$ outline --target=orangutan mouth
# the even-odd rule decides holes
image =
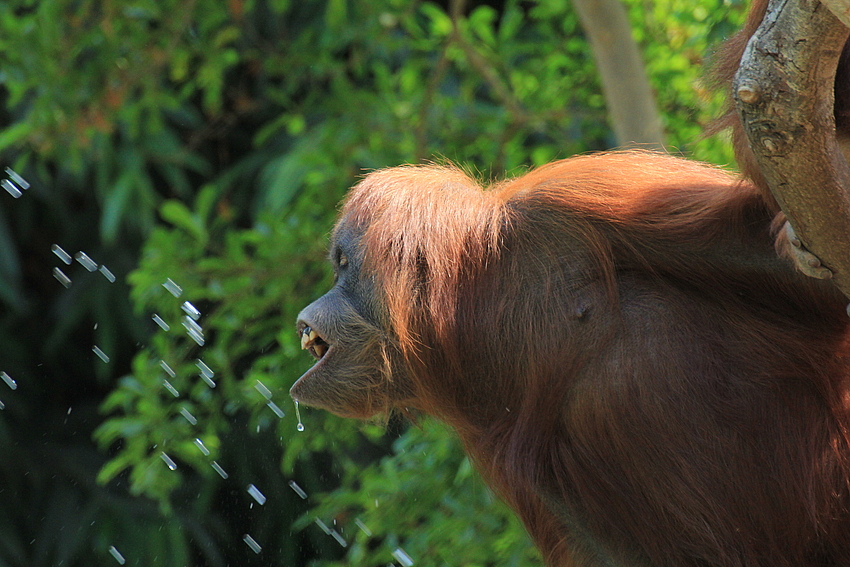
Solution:
[[[321,359],[329,348],[328,342],[327,344],[318,333],[309,326],[305,326],[301,332],[301,348],[309,351],[317,360],[321,360]]]

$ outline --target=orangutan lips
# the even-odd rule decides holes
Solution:
[[[320,337],[316,331],[312,330],[310,326],[305,326],[301,333],[301,345],[302,349],[309,350],[312,355],[318,360],[322,358],[328,349],[328,344]]]

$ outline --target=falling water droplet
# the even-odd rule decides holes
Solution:
[[[268,401],[267,406],[274,412],[276,416],[282,419],[285,415],[285,414],[282,409],[278,406],[272,401]]]
[[[53,244],[51,247],[52,252],[59,258],[67,265],[71,265],[72,261],[72,257],[63,249],[57,244]]]
[[[196,425],[197,423],[197,419],[184,407],[180,409],[180,414],[192,425]]]
[[[249,484],[247,491],[260,505],[264,505],[266,501],[266,497],[254,484]]]
[[[301,419],[299,408],[299,403],[296,399],[295,404],[295,409],[296,415],[298,422],[296,428],[299,432],[303,432],[304,430],[304,426]]]
[[[17,390],[17,385],[16,381],[9,376],[5,371],[0,372],[0,377],[7,385],[7,386],[13,390]]]
[[[188,329],[187,334],[200,346],[204,346],[205,342],[205,339],[202,334],[198,333],[195,329]]]
[[[261,382],[258,379],[255,388],[266,400],[271,400],[272,396],[272,392]]]
[[[262,548],[250,535],[246,534],[243,537],[243,541],[257,554],[261,553]]]
[[[331,535],[331,529],[319,518],[315,518],[315,522],[318,527],[327,535]]]
[[[169,278],[167,278],[166,282],[162,284],[165,289],[169,291],[174,297],[179,297],[182,293],[182,288]]]
[[[215,374],[213,370],[205,363],[200,359],[196,359],[196,365],[199,369],[200,373],[208,378],[212,378]]]
[[[30,187],[30,183],[28,182],[13,170],[6,166],[5,171],[10,178],[18,185],[24,190],[26,190]]]
[[[153,321],[162,329],[166,332],[170,330],[170,325],[163,320],[158,314],[154,314],[152,317]]]
[[[57,267],[53,267],[53,273],[54,277],[66,288],[70,287],[71,280],[62,270]]]
[[[303,499],[307,499],[308,496],[306,492],[293,480],[294,481],[289,481],[289,485],[296,493],[300,497]]]
[[[210,451],[209,450],[204,444],[200,438],[195,438],[194,443],[205,456],[209,456],[210,455]]]
[[[165,462],[169,469],[173,471],[177,469],[177,464],[164,452],[162,452],[161,455],[162,460]]]
[[[122,554],[114,546],[110,546],[108,551],[115,559],[120,565],[124,565],[126,561]]]
[[[179,392],[167,379],[163,379],[162,382],[163,382],[163,386],[176,398],[180,396]]]
[[[361,518],[355,518],[355,523],[368,537],[372,537],[373,533],[360,519]]]
[[[103,352],[97,345],[93,346],[92,351],[105,363],[109,363],[110,359],[108,355]]]
[[[396,548],[392,553],[393,557],[401,563],[403,567],[410,567],[414,565],[413,561],[410,557],[404,550],[400,548]]]
[[[347,548],[347,543],[343,537],[335,530],[332,530],[331,534],[330,534],[343,548]]]
[[[175,372],[164,360],[160,360],[160,365],[165,372],[172,378],[176,377],[176,373]]]
[[[104,265],[100,265],[99,272],[111,283],[115,283],[116,279],[115,275]]]
[[[182,320],[182,324],[187,331],[188,335],[200,346],[204,346],[205,341],[202,328],[190,316],[183,316]]]
[[[91,259],[86,253],[80,251],[75,255],[75,259],[84,267],[90,272],[96,271],[99,265]]]
[[[181,306],[182,310],[194,320],[196,321],[200,318],[201,314],[199,310],[192,305],[189,301],[185,301]]]
[[[211,466],[223,479],[227,479],[229,475],[224,470],[216,461],[211,462]]]
[[[214,371],[200,359],[196,359],[196,366],[198,367],[200,376],[207,384],[211,388],[215,388],[216,386],[215,382],[212,379],[215,375]]]
[[[19,198],[23,195],[19,188],[13,183],[7,179],[3,179],[5,180],[0,181],[0,185],[2,185],[7,192],[15,198]]]

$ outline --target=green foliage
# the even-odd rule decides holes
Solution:
[[[293,213],[284,221],[270,224],[260,220],[253,229],[225,229],[220,218],[209,219],[207,192],[201,191],[192,211],[177,201],[165,201],[161,214],[176,226],[159,228],[151,235],[138,269],[130,277],[135,305],[149,317],[157,316],[169,330],[156,326],[149,347],[136,354],[133,371],[105,401],[103,411],[121,410],[122,416],[106,421],[97,432],[98,439],[105,447],[122,438],[126,440],[117,462],[129,467],[142,460],[144,468],[164,452],[208,473],[210,459],[217,459],[218,433],[228,427],[228,416],[243,410],[254,412],[253,427],[277,427],[288,439],[296,431],[288,387],[309,363],[301,354],[292,323],[300,306],[307,303],[317,286],[328,283],[327,271],[323,269],[324,246],[309,227],[299,223],[299,213]],[[286,444],[286,470],[290,472],[307,436],[297,436]],[[202,330],[203,344],[189,335],[187,328],[195,322],[184,309],[187,301],[202,313],[197,323]],[[155,487],[174,475],[159,463]],[[193,442],[200,437],[212,453],[206,460]],[[177,284],[182,292],[177,298],[164,285],[168,279]],[[103,473],[106,480],[124,468],[116,464]],[[215,373],[205,381],[201,376],[202,363]],[[286,418],[277,418],[268,401],[287,413]],[[144,416],[145,431],[137,431],[138,416]],[[134,489],[150,494],[150,489],[135,482]],[[184,416],[185,409],[197,420],[197,427]],[[297,264],[303,269],[295,272],[290,266]]]
[[[496,498],[475,473],[472,466],[447,428],[431,420],[426,420],[418,427],[412,427],[393,444],[393,454],[365,468],[357,465],[347,467],[346,473],[354,482],[327,495],[320,504],[300,521],[299,525],[316,529],[310,524],[314,519],[341,518],[345,521],[335,524],[343,536],[350,538],[349,549],[344,562],[334,562],[333,565],[382,566],[393,561],[392,552],[401,547],[414,561],[430,564],[469,566],[499,565],[510,566],[539,565],[540,559],[535,549],[531,547],[518,520],[506,506]],[[482,546],[482,534],[487,536],[487,544]]]
[[[702,138],[702,134],[710,121],[721,115],[725,102],[723,94],[709,89],[708,80],[712,50],[725,38],[737,31],[743,24],[747,6],[741,0],[718,0],[695,2],[688,0],[624,0],[629,7],[634,34],[642,49],[647,73],[654,88],[668,136],[668,146],[688,154],[697,159],[718,164],[730,164],[735,162],[728,142],[724,137]]]
[[[312,362],[301,351],[292,325],[299,310],[328,287],[331,275],[323,257],[338,200],[366,169],[445,158],[479,172],[484,182],[580,152],[605,149],[613,143],[592,58],[570,4],[559,0],[479,5],[457,18],[437,3],[399,0],[356,2],[345,0],[195,0],[19,1],[0,3],[0,83],[4,90],[0,156],[41,186],[31,190],[38,198],[17,208],[14,238],[0,221],[0,300],[22,314],[4,324],[4,343],[18,353],[18,326],[29,317],[18,240],[47,249],[35,218],[59,219],[50,237],[91,247],[128,270],[133,321],[124,287],[82,283],[45,301],[44,311],[63,313],[44,348],[19,364],[32,369],[50,351],[55,358],[44,379],[86,384],[93,371],[89,357],[68,371],[60,354],[78,346],[70,337],[97,322],[94,340],[115,354],[113,363],[94,367],[110,392],[87,401],[100,404],[103,419],[92,434],[108,457],[90,490],[110,503],[78,515],[80,527],[94,514],[99,523],[87,533],[90,548],[43,555],[81,564],[104,559],[111,544],[143,564],[249,564],[387,565],[400,547],[422,565],[537,565],[541,562],[518,521],[481,483],[449,430],[427,419],[417,426],[362,424],[302,408],[306,431],[299,433],[287,389]],[[720,100],[701,85],[704,58],[716,42],[739,25],[743,7],[719,0],[626,0],[673,147],[709,161],[731,163],[723,140],[698,140],[703,126],[719,112]],[[232,486],[262,480],[275,512],[251,523],[228,513]],[[187,333],[186,300],[200,311],[203,345]],[[22,537],[0,542],[19,565],[28,564]],[[239,541],[248,526],[264,549],[257,558]],[[140,517],[119,521],[128,501],[146,503]],[[345,549],[318,527],[317,518],[346,541]],[[286,484],[294,479],[309,495],[305,503]],[[162,285],[169,279],[183,289],[177,298]],[[213,461],[231,474],[226,480],[212,467]],[[134,498],[113,495],[126,484]],[[204,380],[199,360],[215,373]],[[45,269],[48,289],[57,286]]]
[[[102,411],[113,414],[94,434],[105,449],[119,441],[121,450],[102,470],[98,479],[105,483],[129,467],[132,492],[156,498],[169,511],[169,493],[177,487],[185,466],[213,478],[212,461],[221,461],[221,437],[236,413],[249,413],[249,430],[273,430],[282,444],[281,470],[290,478],[315,454],[332,454],[340,488],[321,497],[322,486],[308,477],[297,480],[321,504],[296,526],[322,536],[313,519],[349,518],[341,535],[361,534],[351,541],[344,564],[383,565],[392,560],[391,554],[397,546],[427,561],[454,558],[467,565],[486,565],[495,552],[509,564],[526,565],[536,554],[515,517],[482,486],[450,432],[428,421],[411,429],[395,442],[391,456],[373,464],[359,456],[368,447],[383,453],[384,427],[360,424],[303,408],[305,432],[297,432],[295,415],[287,389],[311,362],[302,352],[292,325],[298,309],[309,301],[317,288],[329,286],[329,274],[324,261],[324,244],[303,222],[302,207],[313,207],[311,194],[296,198],[288,215],[273,220],[263,217],[253,228],[239,230],[220,224],[221,220],[205,212],[203,191],[192,209],[169,200],[160,213],[175,226],[158,228],[148,241],[139,267],[131,276],[134,302],[147,316],[155,314],[169,325],[167,331],[157,326],[148,347],[135,356],[132,371],[104,401]],[[203,347],[188,336],[183,301],[202,309]],[[199,376],[199,358],[214,371],[214,388]],[[485,533],[493,534],[495,548],[473,545]],[[178,299],[163,286],[169,278],[183,290]],[[370,527],[371,537],[356,528],[355,517]],[[166,466],[164,453],[179,464],[175,472]],[[195,440],[199,438],[211,454],[203,454]],[[171,377],[160,361],[175,373]]]

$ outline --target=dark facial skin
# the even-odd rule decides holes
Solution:
[[[335,276],[334,286],[324,295],[303,309],[298,316],[297,331],[301,337],[302,348],[308,349],[318,362],[294,384],[290,392],[293,399],[301,403],[326,410],[341,416],[364,418],[386,411],[395,403],[410,396],[400,355],[392,340],[385,331],[385,310],[377,293],[373,275],[364,266],[358,231],[341,223],[333,235],[330,254]]]

